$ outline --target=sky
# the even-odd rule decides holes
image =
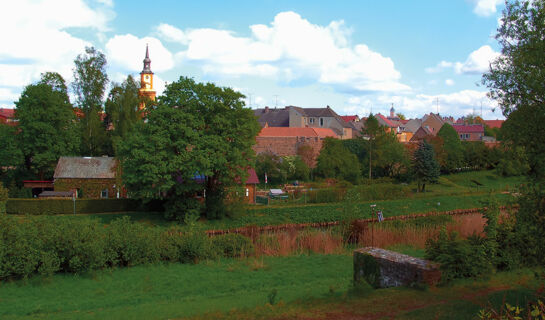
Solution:
[[[494,38],[504,6],[502,0],[393,0],[389,1],[351,0],[327,1],[314,0],[214,1],[210,0],[190,1],[162,0],[147,1],[95,0],[18,0],[4,3],[0,31],[0,107],[13,108],[24,87],[39,80],[41,72],[57,71],[70,83],[73,79],[74,59],[90,45],[105,53],[108,62],[107,71],[111,82],[121,82],[130,74],[138,76],[143,67],[146,44],[149,48],[155,88],[160,95],[166,83],[175,81],[184,76],[238,90],[246,96],[246,104],[253,108],[294,106],[307,107],[331,107],[340,114],[366,116],[369,112],[387,114],[392,106],[408,118],[421,117],[426,113],[439,111],[441,115],[459,117],[473,113],[482,114],[485,119],[504,119],[495,103],[486,97],[487,88],[481,85],[481,77],[500,50]]]

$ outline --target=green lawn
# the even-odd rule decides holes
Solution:
[[[332,291],[345,291],[349,288],[352,277],[352,255],[309,255],[311,256],[269,257],[253,259],[204,262],[197,265],[187,265],[177,264],[145,266],[113,270],[106,270],[83,276],[69,275],[57,275],[45,280],[34,278],[25,283],[21,281],[0,284],[0,319],[162,319],[186,316],[213,311],[227,312],[233,309],[250,308],[281,300],[285,302],[312,297],[325,297]],[[276,296],[271,296],[276,289]]]
[[[201,319],[289,319],[297,317],[329,319],[369,317],[375,319],[389,318],[404,319],[434,319],[438,314],[440,319],[471,319],[488,300],[496,307],[505,301],[524,305],[544,279],[537,280],[532,269],[498,273],[484,279],[470,279],[457,281],[445,287],[429,288],[394,288],[375,290],[365,286],[356,290],[351,286],[352,272],[352,256],[348,255],[310,255],[203,262],[197,265],[185,265],[177,264],[146,266],[102,271],[85,275],[56,275],[48,279],[34,278],[25,282],[17,281],[0,284],[0,319],[156,319],[179,318],[191,316]]]

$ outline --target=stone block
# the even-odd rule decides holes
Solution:
[[[418,283],[424,283],[429,285],[433,285],[440,281],[441,274],[439,268],[439,264],[384,249],[373,247],[367,247],[354,250],[354,281],[357,282],[364,278],[372,287],[381,288],[412,285]]]

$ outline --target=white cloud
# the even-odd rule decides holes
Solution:
[[[442,61],[438,63],[435,67],[430,67],[425,69],[426,73],[437,73],[442,71],[446,69],[452,69],[458,74],[481,74],[488,71],[490,63],[500,56],[500,53],[495,51],[488,45],[483,45],[478,49],[470,53],[468,57],[465,62],[454,62]]]
[[[12,1],[5,6],[0,24],[0,42],[4,45],[0,46],[0,100],[12,99],[16,87],[18,92],[26,85],[39,79],[40,73],[48,71],[57,71],[67,80],[71,79],[72,73],[73,61],[90,43],[69,33],[67,29],[74,28],[85,29],[96,33],[97,35],[109,30],[108,24],[114,15],[109,6],[99,2],[91,5],[82,0],[56,0],[52,1],[38,0],[20,0]]]
[[[491,16],[497,12],[497,6],[503,3],[505,1],[503,0],[472,0],[472,1],[475,5],[473,12],[477,14],[477,15],[485,17]]]
[[[106,55],[111,63],[124,69],[133,72],[142,70],[146,44],[148,43],[151,61],[151,70],[159,72],[169,70],[174,67],[174,61],[171,52],[163,46],[160,40],[150,37],[139,38],[130,34],[124,35],[117,35],[110,39],[106,44]]]
[[[380,107],[373,107],[373,112],[381,112],[384,114],[388,112],[390,104],[393,103],[397,112],[403,113],[409,117],[421,117],[426,113],[439,111],[441,115],[459,117],[472,113],[474,110],[480,113],[481,102],[483,106],[483,116],[488,119],[502,118],[501,113],[494,102],[487,99],[486,92],[473,90],[463,90],[457,92],[445,94],[433,95],[422,94],[410,95],[381,95],[375,98],[375,105]],[[491,108],[496,108],[496,113],[491,112]]]
[[[400,82],[401,74],[396,69],[392,60],[372,50],[364,44],[349,45],[351,30],[345,26],[343,21],[334,21],[326,26],[315,25],[294,12],[283,12],[276,15],[273,22],[269,25],[260,24],[250,26],[251,36],[243,37],[227,30],[205,28],[182,31],[172,26],[162,24],[156,28],[165,41],[178,39],[180,43],[187,45],[187,49],[176,54],[177,59],[183,63],[199,65],[206,74],[226,77],[255,76],[271,78],[285,84],[321,83],[335,87],[340,92],[370,92],[409,91],[410,87]]]
[[[448,86],[452,86],[456,83],[451,79],[446,79],[445,82],[446,85]]]
[[[183,43],[181,44],[187,44],[188,40],[187,37],[183,31],[171,25],[163,23],[160,24],[160,25],[156,27],[156,29],[160,37],[167,41]]]
[[[456,73],[474,74],[478,74],[483,73],[489,70],[490,63],[498,57],[501,53],[494,51],[489,45],[484,45],[470,54],[464,63],[457,62],[454,67]]]
[[[441,61],[434,67],[430,67],[425,69],[426,73],[431,73],[429,74],[438,73],[446,69],[453,67],[454,64],[451,62],[445,61]]]

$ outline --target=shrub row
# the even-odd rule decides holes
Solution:
[[[21,214],[42,215],[65,214],[74,214],[74,202],[70,199],[8,199],[6,206],[6,210],[8,214]],[[136,211],[142,209],[141,201],[134,199],[76,199],[76,214],[81,213],[93,213],[116,212]]]
[[[233,234],[211,238],[202,232],[192,231],[183,232],[177,226],[166,231],[130,221],[128,217],[115,220],[109,225],[105,226],[92,219],[61,219],[54,217],[27,217],[23,219],[14,216],[0,215],[0,279],[26,278],[34,274],[49,275],[59,272],[78,273],[106,267],[129,266],[166,261],[170,262],[195,263],[200,260],[221,257],[231,257],[252,254],[253,245],[250,239],[240,235]]]

